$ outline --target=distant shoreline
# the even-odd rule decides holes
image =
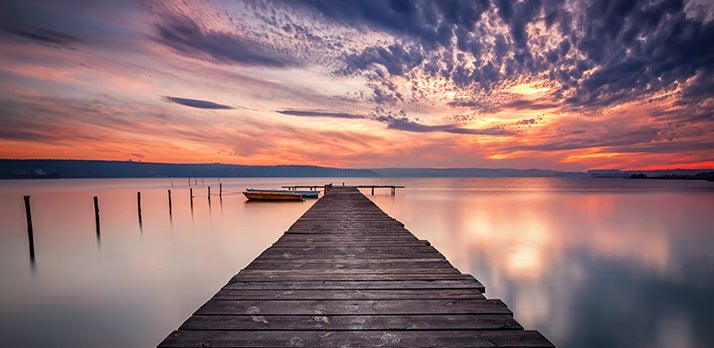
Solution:
[[[684,175],[670,174],[651,176],[641,173],[633,174],[629,176],[629,179],[642,180],[700,180],[704,180],[714,182],[714,171],[704,171],[693,175],[685,174]]]
[[[317,177],[342,177],[425,178],[437,177],[442,178],[463,178],[496,177],[514,178],[521,177],[591,177],[591,172],[608,172],[606,171],[574,172],[538,169],[486,168],[392,168],[352,169],[302,165],[285,165],[263,166],[225,164],[216,163],[196,164],[157,163],[126,161],[82,160],[46,160],[0,159],[0,179],[50,179],[73,178],[265,178],[288,177],[298,178]],[[704,173],[714,173],[714,169],[676,169],[672,170],[628,171],[616,171],[625,178],[641,174],[650,179],[655,178],[689,180],[705,180],[710,177],[699,178]]]

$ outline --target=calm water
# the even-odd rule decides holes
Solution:
[[[276,187],[286,184],[320,184],[328,182],[354,184],[383,183],[408,185],[393,198],[386,189],[371,197],[388,214],[402,221],[418,237],[429,240],[462,272],[474,274],[486,287],[488,297],[504,299],[524,327],[540,330],[559,347],[714,347],[714,333],[710,319],[714,304],[714,183],[702,182],[574,178],[570,179],[511,178],[503,179],[293,179],[223,179],[224,197],[207,199],[207,185],[217,194],[217,179],[198,180],[192,210],[186,179],[0,181],[0,335],[7,346],[42,347],[154,347],[249,262],[281,235],[314,201],[298,203],[247,203],[239,191],[247,187]],[[35,261],[30,260],[22,195],[31,194],[34,226]],[[101,231],[96,235],[92,197],[99,196]],[[139,224],[136,194],[142,193],[142,220]],[[172,189],[173,203],[170,217],[166,190]]]

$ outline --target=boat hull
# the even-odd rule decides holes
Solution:
[[[266,200],[289,201],[298,201],[303,199],[303,195],[295,193],[277,192],[250,191],[247,191],[242,193],[250,200]]]
[[[267,190],[255,189],[246,189],[247,192],[267,192],[282,193],[286,193],[301,194],[303,199],[304,198],[318,198],[319,191],[307,191],[285,190],[273,190],[265,189]]]

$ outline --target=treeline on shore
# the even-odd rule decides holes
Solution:
[[[641,173],[634,173],[629,176],[630,179],[652,179],[675,180],[701,180],[714,181],[714,171],[709,171],[707,172],[702,172],[694,174],[669,174],[648,176],[647,174]]]

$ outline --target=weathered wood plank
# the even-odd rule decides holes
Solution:
[[[423,315],[418,315],[256,315],[193,315],[179,328],[185,330],[309,330],[332,331],[355,330],[480,330],[504,330],[523,329],[510,314],[455,314]]]
[[[512,330],[440,330],[418,331],[370,331],[366,330],[325,332],[321,331],[266,331],[262,330],[250,331],[190,330],[182,330],[171,333],[159,347],[175,348],[190,347],[222,347],[227,348],[238,347],[330,347],[443,347],[465,348],[520,347],[553,347],[540,333],[534,331]]]
[[[278,269],[274,268],[266,269],[245,269],[240,271],[238,275],[278,276],[283,275],[309,275],[313,276],[328,275],[344,275],[367,274],[430,274],[462,274],[454,268],[444,267],[418,268],[413,267],[411,268],[372,268],[324,269],[301,269],[297,270],[293,269]]]
[[[342,253],[325,251],[323,252],[310,252],[266,251],[257,258],[262,259],[299,259],[306,260],[329,259],[370,259],[393,258],[409,259],[432,258],[446,258],[442,255],[430,252],[418,253],[405,252],[401,253],[396,252],[372,253],[346,252]]]
[[[280,260],[259,260],[245,267],[246,270],[302,270],[306,271],[313,270],[363,270],[367,272],[370,270],[377,272],[384,269],[401,269],[408,274],[410,269],[443,269],[452,270],[456,269],[446,262],[423,262],[411,264],[394,262],[386,263],[360,263],[361,260],[354,260],[357,262],[348,263],[344,262],[336,263],[330,263],[331,259],[327,259],[322,262],[301,262],[297,260],[288,263],[284,262],[277,262]],[[365,259],[365,261],[370,261],[375,259]]]
[[[231,281],[256,282],[266,282],[285,281],[289,282],[312,281],[388,281],[411,280],[469,280],[474,279],[471,275],[465,274],[455,273],[387,273],[383,274],[379,273],[375,274],[355,273],[347,274],[255,274],[239,273],[233,277]]]
[[[382,315],[397,314],[408,315],[431,314],[512,314],[501,300],[477,299],[420,300],[399,300],[322,300],[245,301],[223,300],[210,300],[196,311],[195,315],[338,315]]]
[[[386,290],[395,289],[424,289],[428,290],[437,289],[475,289],[485,293],[484,286],[479,282],[475,280],[439,280],[433,281],[413,280],[405,281],[315,281],[293,282],[278,281],[272,282],[253,282],[233,281],[226,285],[223,289],[266,289],[279,290],[302,289],[308,290],[313,289],[353,290],[356,289],[382,289]]]
[[[419,300],[424,299],[485,299],[485,296],[479,291],[475,289],[440,289],[437,291],[426,291],[422,289],[415,290],[411,289],[397,290],[350,289],[346,290],[323,289],[317,290],[268,290],[264,289],[260,290],[241,289],[237,290],[224,288],[214,295],[213,299],[218,300],[343,300],[366,299],[372,300],[399,299]]]

